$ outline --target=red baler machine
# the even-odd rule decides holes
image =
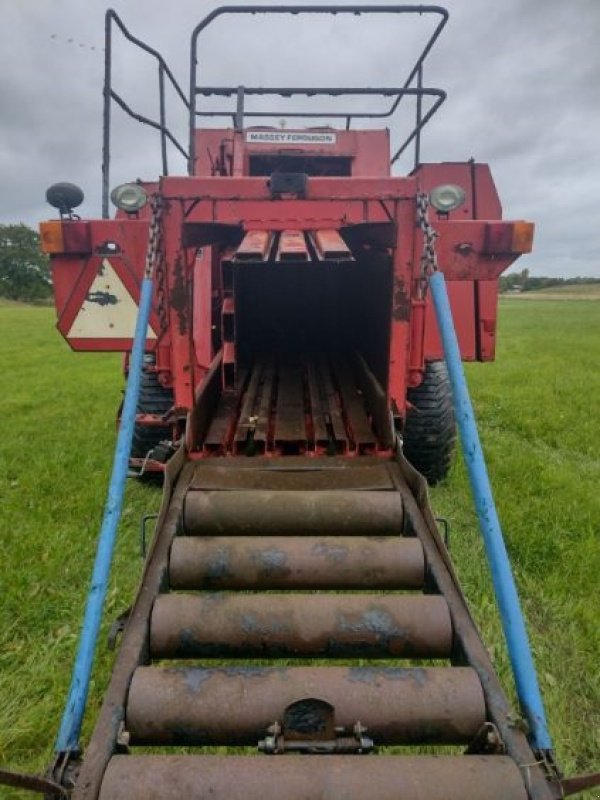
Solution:
[[[133,466],[159,470],[186,429],[186,445],[193,458],[232,454],[355,455],[390,451],[394,430],[403,434],[406,455],[433,483],[446,473],[454,440],[454,425],[440,339],[426,284],[428,242],[417,198],[428,195],[430,220],[436,233],[435,252],[446,276],[463,359],[485,361],[494,359],[498,275],[522,253],[531,250],[533,227],[529,222],[502,221],[501,207],[488,165],[474,162],[429,164],[420,160],[420,131],[445,98],[443,91],[422,86],[423,61],[446,19],[443,15],[405,84],[395,88],[274,88],[197,86],[192,57],[192,90],[186,104],[190,112],[189,176],[167,176],[166,142],[175,140],[161,121],[165,175],[156,182],[120,186],[112,193],[119,209],[114,220],[76,220],[58,188],[62,220],[41,224],[42,248],[51,255],[58,328],[74,350],[130,350],[153,210],[146,198],[152,195],[159,220],[154,305],[148,334],[147,359],[132,454]],[[401,101],[417,98],[416,123],[401,147],[391,151],[389,130],[351,129],[351,122],[374,115],[358,111],[343,115],[346,128],[256,126],[248,123],[269,113],[244,110],[256,95],[378,96],[392,106],[379,116],[392,117]],[[197,97],[230,98],[222,114],[233,118],[233,128],[195,128],[197,118],[203,116]],[[407,177],[391,176],[391,166],[411,143],[415,148],[415,167]],[[192,413],[199,393],[210,392],[210,420]],[[104,211],[107,216],[110,130],[105,128]],[[109,126],[111,99],[129,110],[108,82],[105,121]],[[160,59],[161,88],[171,73]],[[109,12],[109,21],[130,37],[120,20]],[[299,111],[288,115],[295,123],[312,114]],[[194,32],[193,54],[204,26]]]

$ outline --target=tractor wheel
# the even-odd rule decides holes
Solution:
[[[419,386],[408,391],[409,406],[403,433],[403,453],[412,464],[427,480],[430,485],[434,485],[446,477],[450,467],[456,439],[456,428],[449,377],[445,363],[441,361],[427,362],[423,381]]]
[[[173,404],[173,391],[164,387],[159,383],[156,373],[147,371],[144,369],[142,373],[137,409],[137,414],[165,414]],[[159,445],[161,441],[172,439],[172,429],[169,425],[161,426],[147,426],[137,423],[134,428],[131,453],[132,458],[145,458],[149,452]],[[154,365],[154,356],[147,354],[144,359],[144,365]]]

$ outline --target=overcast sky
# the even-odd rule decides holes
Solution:
[[[423,161],[474,159],[490,163],[507,218],[525,218],[537,222],[535,254],[518,262],[536,274],[600,276],[600,0],[447,0],[451,18],[425,68],[425,84],[446,89],[449,99],[423,133]],[[99,216],[103,59],[104,3],[93,0],[0,0],[3,21],[0,37],[0,167],[3,190],[0,196],[0,223],[23,222],[32,226],[53,214],[43,199],[46,187],[64,179],[81,185],[86,195],[81,216]],[[221,20],[201,38],[201,83],[229,84],[398,86],[404,81],[409,59],[432,26],[422,19],[314,17],[260,17]],[[183,87],[187,90],[190,31],[218,3],[199,0],[114,0],[112,5],[132,32],[163,53]],[[111,185],[136,177],[153,178],[160,172],[157,134],[136,130],[116,108]],[[114,86],[133,107],[148,115],[156,115],[156,71],[150,59],[115,41]],[[184,137],[186,119],[174,97],[168,96],[172,128]],[[172,171],[184,171],[182,162],[172,158]],[[393,141],[400,140],[401,129],[392,127]]]

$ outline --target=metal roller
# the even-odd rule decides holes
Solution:
[[[171,548],[169,573],[171,587],[177,589],[357,589],[376,588],[417,589],[423,586],[425,566],[422,543],[416,538],[386,537],[272,537],[267,541],[259,537],[224,537],[217,539],[181,536],[175,539]]]
[[[169,796],[193,800],[303,800],[310,798],[329,800],[451,800],[525,800],[527,796],[518,767],[510,758],[501,756],[374,756],[364,757],[342,756],[207,756],[198,755],[178,756],[147,755],[143,756],[113,756],[104,775],[99,800],[163,800]]]
[[[402,533],[403,507],[400,494],[394,491],[337,491],[333,490],[313,491],[233,491],[190,491],[186,496],[183,515],[183,526],[186,533],[209,536],[220,535],[292,535],[313,534],[388,535]]]
[[[481,685],[474,669],[458,667],[438,668],[324,667],[267,668],[171,668],[139,667],[133,675],[125,718],[132,744],[206,744],[255,745],[275,721],[284,721],[288,730],[306,732],[307,720],[321,720],[313,707],[315,699],[335,708],[335,726],[351,729],[359,720],[377,744],[426,743],[466,743],[471,741],[485,720],[485,705]],[[294,703],[299,707],[285,721],[286,709]]]
[[[151,618],[150,652],[154,658],[233,657],[347,657],[449,657],[452,645],[452,627],[447,603],[442,596],[420,595],[276,594],[242,595],[227,593],[206,593],[201,595],[183,594],[160,595],[155,602]]]

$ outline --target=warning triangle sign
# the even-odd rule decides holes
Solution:
[[[66,338],[91,339],[120,339],[133,338],[138,310],[138,306],[108,259],[104,258],[68,333]],[[157,339],[154,332],[150,326],[147,333],[147,339]]]

